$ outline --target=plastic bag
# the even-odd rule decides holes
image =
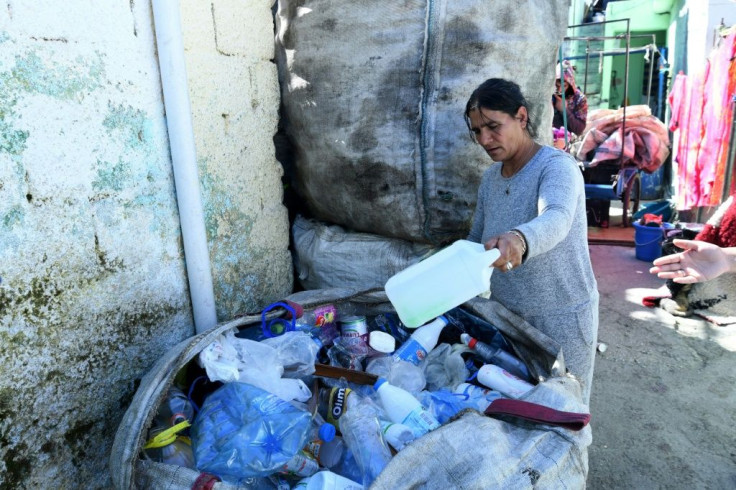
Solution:
[[[470,350],[461,345],[456,344],[458,348],[444,343],[439,345],[429,352],[424,364],[424,371],[426,379],[426,390],[433,391],[443,388],[451,389],[466,380],[469,376],[469,372],[461,355],[462,352],[467,352]]]
[[[235,382],[225,384],[206,399],[191,429],[192,441],[198,470],[215,474],[230,482],[236,482],[244,477],[265,476],[279,469],[304,447],[311,422],[310,414],[270,393],[249,384]]]

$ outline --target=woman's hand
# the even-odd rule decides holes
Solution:
[[[664,256],[654,260],[650,273],[654,274],[663,279],[672,279],[675,283],[686,284],[701,282],[713,279],[736,268],[736,248],[722,248],[707,242],[676,239],[672,243],[685,251],[680,253]]]
[[[556,110],[561,112],[563,109],[563,104],[562,97],[556,93],[554,93],[553,96],[553,105]]]
[[[524,245],[521,239],[512,233],[507,232],[503,234],[493,237],[484,243],[485,250],[490,250],[494,248],[498,249],[500,253],[499,257],[491,266],[504,273],[518,267],[522,262]]]

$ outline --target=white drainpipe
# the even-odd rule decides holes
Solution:
[[[152,5],[159,62],[177,198],[189,286],[196,332],[201,333],[216,325],[217,321],[211,268],[200,189],[190,105],[181,32],[180,9],[178,0],[153,0]]]

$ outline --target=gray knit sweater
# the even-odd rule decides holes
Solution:
[[[491,281],[492,297],[507,308],[523,317],[573,311],[590,301],[597,288],[588,250],[584,185],[581,171],[569,154],[544,145],[531,160],[514,176],[506,178],[501,175],[502,164],[494,164],[484,173],[478,193],[478,200],[469,240],[482,243],[492,237],[513,229],[519,229],[527,239],[528,252],[524,264],[507,273],[494,272]]]
[[[594,348],[598,326],[598,292],[588,250],[584,184],[582,174],[574,160],[566,153],[545,145],[518,173],[509,178],[501,176],[501,163],[492,164],[484,173],[478,193],[478,200],[469,240],[482,243],[492,237],[514,229],[520,230],[527,239],[528,252],[524,262],[509,272],[494,271],[491,278],[491,298],[522,317],[561,345],[568,369],[580,379],[583,385],[583,400],[588,401],[593,372]]]

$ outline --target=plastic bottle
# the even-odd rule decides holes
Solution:
[[[527,381],[531,379],[530,374],[526,366],[521,360],[509,353],[499,347],[493,347],[485,343],[478,340],[466,333],[462,333],[461,339],[469,348],[473,350],[487,363],[494,364],[501,367],[512,374]]]
[[[311,431],[306,444],[304,450],[311,454],[320,465],[330,468],[337,464],[342,457],[345,447],[344,443],[341,438],[336,436],[336,430],[335,426],[326,422],[317,412],[314,419],[314,425]]]
[[[344,413],[340,419],[340,430],[347,445],[350,449],[362,476],[362,483],[367,489],[392,458],[391,452],[383,437],[375,408],[369,404],[364,403],[357,405]]]
[[[361,490],[364,488],[361,484],[330,471],[324,470],[317,473],[308,479],[302,480],[293,488],[301,490]]]
[[[440,334],[443,328],[448,324],[448,320],[444,316],[440,316],[432,321],[416,329],[410,336],[393,354],[394,358],[410,362],[418,366],[426,357],[428,352],[432,350],[436,345]]]
[[[464,403],[471,407],[483,413],[493,401],[504,397],[499,392],[467,383],[461,383],[454,389],[454,393],[460,396]]]
[[[318,307],[311,311],[304,311],[302,315],[296,319],[295,326],[296,330],[305,331],[320,341],[322,345],[326,346],[330,345],[339,334],[337,327],[337,310],[334,305],[330,304]]]
[[[154,422],[155,426],[166,428],[172,427],[186,420],[192,423],[194,416],[194,409],[192,404],[184,392],[176,386],[172,386],[169,390],[166,398],[160,405]]]
[[[392,385],[382,378],[378,378],[380,379],[374,384],[374,388],[378,394],[385,412],[393,422],[400,423],[410,428],[417,438],[440,426],[439,422],[433,417],[411,393],[398,387]]]
[[[319,471],[319,463],[309,454],[304,451],[301,451],[297,453],[281,468],[280,473],[291,476],[302,477],[307,477],[312,475]]]
[[[318,412],[327,422],[339,429],[339,419],[347,410],[359,402],[360,397],[349,388],[345,387],[332,387],[334,388],[323,389],[320,391],[318,399]]]
[[[414,328],[488,290],[493,269],[490,265],[500,256],[499,250],[493,249],[486,251],[484,245],[466,240],[458,240],[448,247],[392,276],[385,284],[385,291],[403,323],[408,327]]]
[[[533,385],[517,377],[500,367],[492,364],[486,364],[479,369],[476,380],[485,386],[500,392],[509,397],[514,398],[519,398],[533,388]]]
[[[195,461],[190,439],[187,437],[179,435],[169,427],[158,426],[151,429],[149,433],[149,440],[144,447],[146,455],[153,460],[164,463],[188,468],[195,469]],[[180,423],[183,429],[189,426]]]
[[[381,420],[381,429],[385,439],[386,439],[387,443],[397,451],[401,451],[406,445],[415,439],[414,434],[410,428],[400,423],[395,423],[383,420]]]

